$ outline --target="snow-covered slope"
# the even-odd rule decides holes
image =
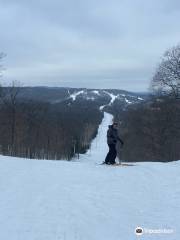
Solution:
[[[126,92],[124,94],[120,93],[123,91],[121,90],[106,90],[100,89],[96,90],[86,89],[80,89],[70,90],[74,92],[70,93],[70,91],[68,88],[68,98],[73,100],[74,101],[78,99],[89,100],[98,100],[103,98],[105,100],[110,100],[108,106],[110,106],[116,101],[124,102],[126,105],[131,104],[143,101],[143,100],[144,99],[137,95],[132,93]],[[61,99],[61,101],[63,100],[67,100],[65,99]]]
[[[180,193],[179,189],[180,183],[180,162],[164,163],[139,163],[131,167],[115,167],[100,165],[98,163],[102,162],[107,152],[107,149],[105,137],[108,123],[111,123],[112,118],[110,114],[105,114],[105,117],[99,129],[97,137],[93,142],[90,150],[85,155],[81,155],[79,160],[75,160],[70,162],[64,161],[43,161],[29,160],[0,156],[0,239],[5,240],[114,240],[128,240],[137,239],[134,233],[135,227],[140,226],[151,229],[157,229],[162,228],[173,229],[175,233],[167,234],[144,234],[139,239],[146,239],[179,240],[180,236]]]
[[[103,91],[111,97],[111,101],[110,101],[109,105],[112,105],[116,99],[117,99],[119,95],[114,95],[114,94],[107,92],[109,91]]]
[[[85,163],[92,164],[94,167],[94,164],[99,164],[103,162],[105,158],[108,151],[108,147],[106,141],[106,136],[108,125],[112,124],[113,115],[112,117],[112,115],[105,112],[104,113],[104,118],[102,121],[101,125],[99,126],[98,133],[96,137],[92,142],[91,146],[87,153],[85,155],[83,154],[80,155],[79,161],[81,161],[81,163]],[[77,161],[76,159],[75,161]]]

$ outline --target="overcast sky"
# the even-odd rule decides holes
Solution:
[[[153,0],[149,1],[141,0],[49,0],[0,0],[0,51],[6,52],[7,56],[2,63],[6,69],[4,73],[3,81],[6,82],[13,80],[17,80],[22,82],[24,86],[34,86],[39,85],[102,88],[116,88],[125,89],[133,91],[145,91],[147,90],[154,71],[164,51],[180,42],[180,31],[179,27],[180,17],[180,0]]]

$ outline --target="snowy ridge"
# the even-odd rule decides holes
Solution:
[[[83,99],[84,100],[91,100],[93,101],[102,99],[107,102],[109,99],[109,98],[111,99],[109,103],[110,104],[105,104],[104,107],[107,106],[112,106],[115,102],[116,100],[119,101],[123,102],[128,105],[129,104],[137,103],[138,102],[142,102],[144,99],[142,97],[131,94],[127,92],[126,94],[124,93],[120,93],[121,91],[118,92],[118,90],[105,90],[101,89],[97,90],[83,89],[78,90],[73,90],[73,92],[68,89],[67,91],[68,95],[68,97],[64,99],[54,101],[54,103],[62,102],[63,100],[72,99],[73,102],[77,100]],[[103,110],[103,107],[102,108]]]
[[[108,103],[109,103],[109,99],[111,99],[111,105],[108,107],[113,107],[114,104],[125,105],[124,108],[125,107],[129,104],[125,99],[126,97],[126,99],[134,104],[139,103],[146,100],[149,97],[144,93],[138,93],[129,92],[124,90],[116,89],[96,89],[80,88],[56,87],[58,88],[42,87],[22,87],[19,95],[20,99],[24,100],[24,99],[37,101],[36,100],[44,102],[48,102],[52,104],[67,104],[70,102],[74,103],[76,101],[92,101],[99,105],[99,104],[104,105]]]

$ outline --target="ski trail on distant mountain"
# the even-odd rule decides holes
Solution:
[[[115,95],[106,91],[103,92],[105,93],[111,97],[111,99],[109,103],[105,105],[102,105],[100,108],[101,111],[105,108],[103,107],[110,106],[115,102],[113,101],[117,100],[115,99],[119,97],[119,93],[118,95]]]
[[[118,95],[114,95],[114,94],[107,92],[109,91],[103,91],[111,97],[111,100],[108,105],[109,105],[109,106],[113,104],[116,99],[119,95],[118,93]]]
[[[125,98],[125,102],[129,104],[132,104],[131,100],[130,102],[127,98]]]
[[[82,90],[77,92],[76,92],[70,95],[69,98],[72,98],[73,101],[75,101],[77,96],[84,93],[84,91]]]
[[[92,91],[95,95],[96,93],[99,97],[100,95],[100,94],[98,90],[94,90]]]

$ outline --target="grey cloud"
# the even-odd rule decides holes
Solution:
[[[22,81],[25,85],[54,85],[64,86],[70,85],[79,87],[83,86],[90,87],[97,85],[101,86],[122,88],[132,90],[146,90],[154,69],[164,51],[168,48],[180,42],[179,23],[180,5],[179,1],[175,0],[170,1],[164,0],[157,1],[153,0],[148,2],[143,0],[114,0],[110,1],[102,0],[76,0],[78,1],[70,0],[65,1],[53,0],[41,0],[37,1],[33,0],[29,1],[25,0],[0,0],[0,26],[1,30],[0,49],[8,54],[7,59],[5,59],[4,64],[7,70],[4,76],[5,81],[9,81],[15,79]]]

